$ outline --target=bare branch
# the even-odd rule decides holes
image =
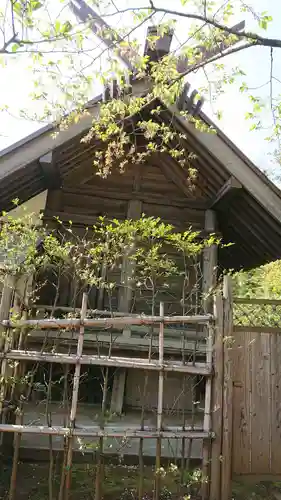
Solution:
[[[255,33],[249,32],[244,30],[242,31],[237,31],[236,29],[220,23],[213,18],[204,15],[193,13],[187,13],[175,10],[158,7],[153,6],[153,10],[150,3],[150,5],[145,7],[131,7],[118,11],[118,14],[122,14],[128,12],[147,11],[151,11],[152,9],[154,13],[161,13],[198,21],[204,23],[208,24],[208,25],[225,32],[236,36],[242,39],[246,39],[250,40],[258,45],[267,46],[275,48],[281,48],[281,39],[263,37]],[[111,14],[107,14],[108,16],[117,14],[117,12]]]

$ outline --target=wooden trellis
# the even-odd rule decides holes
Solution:
[[[75,365],[74,380],[70,408],[70,413],[67,426],[36,425],[0,423],[0,433],[14,433],[18,436],[25,434],[33,434],[53,436],[63,436],[67,441],[67,451],[65,480],[66,498],[70,489],[73,448],[73,439],[77,437],[106,438],[123,438],[156,439],[156,470],[161,466],[161,439],[203,440],[203,470],[207,474],[209,466],[210,444],[213,435],[211,427],[211,386],[214,319],[211,314],[188,316],[164,316],[164,303],[160,303],[160,316],[146,316],[142,315],[120,316],[108,318],[87,318],[87,295],[84,293],[79,318],[73,319],[58,319],[54,318],[33,320],[24,318],[17,321],[12,319],[2,319],[1,323],[7,334],[18,329],[23,330],[36,328],[41,330],[74,329],[78,330],[76,354],[68,354],[57,352],[32,351],[27,349],[4,349],[0,355],[3,364],[10,360],[22,362],[31,361]],[[99,428],[91,426],[77,426],[76,419],[81,365],[97,365],[103,367],[137,368],[145,371],[157,371],[159,376],[158,387],[157,423],[156,430],[142,425],[140,429],[130,428],[108,428],[101,424]],[[84,335],[85,327],[123,327],[133,325],[159,325],[159,356],[157,360],[117,356],[111,354],[107,356],[96,354],[83,354]],[[204,417],[202,429],[194,429],[193,425],[174,428],[163,427],[164,372],[177,372],[183,375],[199,375],[205,377],[206,383]],[[207,334],[206,345],[206,358],[205,362],[172,361],[164,360],[164,325],[176,323],[202,325]],[[155,499],[159,498],[161,476],[156,474],[155,487]],[[99,500],[100,490],[95,496]],[[18,462],[14,460],[14,469]],[[14,479],[17,471],[13,471]],[[16,498],[11,494],[10,499]]]

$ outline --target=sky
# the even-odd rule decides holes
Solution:
[[[249,131],[250,124],[245,118],[245,113],[250,110],[248,98],[239,92],[241,81],[227,88],[225,94],[219,97],[216,103],[212,105],[206,101],[204,105],[204,110],[235,143],[247,156],[263,170],[278,171],[271,154],[275,146],[264,140],[270,130],[254,131]],[[43,125],[36,122],[19,118],[18,113],[20,108],[36,109],[36,103],[31,101],[29,95],[33,90],[32,75],[28,67],[30,65],[25,56],[10,57],[7,65],[0,69],[0,107],[8,104],[10,111],[0,113],[0,150],[23,138]],[[270,53],[268,48],[260,47],[250,49],[231,56],[224,60],[227,69],[237,65],[246,72],[247,76],[242,78],[251,88],[256,89],[251,91],[253,95],[257,95],[267,100],[269,89],[268,81],[270,76]],[[274,19],[267,31],[261,34],[270,37],[280,37],[281,29],[280,0],[252,0],[251,4],[256,11],[268,11]],[[172,48],[186,39],[186,20],[181,20],[177,25]],[[281,80],[281,49],[274,49],[274,75]],[[198,73],[189,78],[192,85],[198,88],[203,84],[202,73]],[[251,17],[240,13],[235,21],[246,20],[246,27],[249,32],[253,26]],[[271,112],[263,112],[263,122],[264,127],[270,127],[272,123]],[[156,0],[155,5],[171,7],[171,0]],[[217,109],[222,110],[222,119],[218,122],[212,112]],[[146,29],[137,31],[140,39],[144,40]],[[134,4],[138,5],[147,4],[147,0],[134,0]],[[93,91],[94,96],[99,94],[101,88],[95,87]],[[115,22],[127,23],[123,15],[121,20],[115,18]],[[132,0],[122,0],[125,5],[132,5]],[[278,87],[274,85],[274,92],[278,92]],[[66,10],[66,18],[71,15]],[[0,0],[0,7],[2,2],[7,0]],[[55,89],[52,90],[55,96]]]

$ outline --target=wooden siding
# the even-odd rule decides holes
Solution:
[[[91,157],[78,157],[81,162],[76,169],[64,177],[62,188],[56,192],[49,192],[46,205],[45,218],[48,223],[57,215],[64,223],[71,219],[73,228],[79,236],[83,236],[86,227],[94,224],[99,216],[123,220],[131,214],[129,208],[132,200],[139,200],[140,212],[148,216],[160,217],[164,222],[174,225],[176,230],[183,231],[191,227],[195,230],[203,230],[205,217],[204,200],[202,201],[201,193],[198,189],[189,190],[182,179],[180,185],[175,179],[175,165],[171,166],[172,174],[172,180],[169,176],[170,165],[146,164],[129,166],[123,174],[115,170],[105,179],[96,175],[93,168]],[[170,279],[170,289],[158,294],[156,307],[158,311],[160,300],[171,301],[168,307],[169,313],[175,312],[182,314],[180,303],[182,285],[178,279]],[[118,308],[119,294],[120,270],[109,276],[118,284],[112,292],[112,296],[108,297],[107,291],[103,294],[102,303],[97,304],[98,297],[93,293],[90,298],[92,308],[96,307],[115,310]],[[135,312],[151,313],[151,293],[144,294],[137,289],[135,295],[133,292],[131,309]],[[57,167],[62,169],[67,157],[62,157]],[[69,301],[66,293],[64,299],[60,299],[60,305],[66,305]],[[190,282],[191,288],[196,280],[191,271]],[[184,175],[182,169],[178,167],[181,175]],[[191,302],[195,302],[193,296]],[[45,298],[43,302],[48,303]],[[49,294],[48,289],[45,294]]]
[[[197,384],[199,388],[198,382],[192,376],[185,376],[185,388],[183,391],[183,376],[180,374],[166,374],[164,381],[164,395],[163,408],[165,412],[175,416],[178,415],[181,420],[181,411],[192,412],[192,386]],[[153,374],[149,374],[148,387],[149,389],[144,399],[143,396],[143,389],[144,379],[142,370],[128,370],[125,392],[125,404],[127,408],[134,409],[141,409],[143,405],[146,410],[157,410],[158,384],[158,378]],[[204,396],[201,394],[200,402],[199,407],[203,405]],[[199,390],[197,396],[200,396]]]
[[[250,474],[261,475],[280,475],[281,449],[280,445],[281,433],[281,337],[280,333],[256,333],[244,331],[246,332],[235,332],[232,353],[234,370],[233,389],[233,475],[246,475]]]

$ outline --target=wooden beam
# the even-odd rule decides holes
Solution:
[[[41,167],[44,177],[47,189],[57,189],[62,186],[61,185],[62,183],[59,170],[58,169],[54,160],[53,152],[49,152],[39,158],[39,163]]]
[[[134,327],[133,331],[138,335],[127,337],[120,332],[120,335],[114,333],[114,343],[112,347],[113,352],[121,349],[133,351],[135,350],[147,352],[151,345],[151,341],[147,334],[146,337],[141,336],[138,328]],[[108,334],[103,331],[99,331],[95,333],[90,333],[86,332],[85,343],[90,349],[93,345],[97,346],[99,344],[107,348],[112,342],[112,335]],[[172,330],[174,334],[171,337],[170,328],[164,330],[165,336],[164,347],[165,345],[165,353],[170,352],[177,354],[179,353],[182,346],[182,340],[179,336],[179,331]],[[206,347],[204,341],[203,333],[193,331],[190,335],[185,333],[187,340],[185,344],[185,351],[194,353],[194,340],[197,340],[197,353],[203,355],[206,353]],[[28,345],[32,344],[37,344],[44,340],[44,333],[39,330],[33,331],[28,335]],[[67,345],[73,344],[76,345],[78,333],[72,331],[69,333],[64,331],[60,333],[60,340],[67,341]],[[154,330],[154,337],[152,341],[153,352],[158,352],[158,339],[156,339],[156,330]],[[48,334],[48,339],[57,339],[57,332],[51,331]],[[141,333],[147,333],[142,331]]]
[[[171,180],[185,196],[192,199],[192,195],[191,190],[187,182],[187,175],[185,175],[183,169],[177,164],[167,155],[163,155],[163,159],[158,163],[162,171],[168,180]]]
[[[197,46],[193,49],[200,51],[202,59],[202,61],[208,62],[209,59],[221,53],[225,50],[234,45],[239,41],[239,38],[235,38],[229,33],[224,32],[224,42],[214,41],[211,48],[207,48],[203,46]],[[180,73],[186,73],[187,69],[191,70],[192,66],[196,66],[197,62],[190,66],[187,56],[180,56],[178,60],[177,67],[177,71]],[[243,20],[232,27],[232,30],[239,32],[245,28],[245,21]],[[230,41],[231,36],[232,40]]]
[[[128,255],[124,255],[121,273],[121,285],[119,289],[118,304],[118,311],[129,313],[130,311],[134,286],[134,280],[135,262],[128,258]],[[127,372],[125,368],[121,368],[115,373],[113,385],[115,389],[115,396],[111,402],[111,410],[116,413],[121,414],[123,409],[125,390],[126,378]],[[127,214],[127,219],[136,220],[141,217],[142,209],[142,203],[139,199],[129,200]],[[139,175],[138,170],[136,170],[135,181],[135,185],[137,192],[139,189],[140,178]],[[123,334],[126,336],[130,336],[130,329],[125,328]]]
[[[150,62],[154,62],[159,61],[165,56],[169,53],[174,31],[172,28],[168,29],[166,33],[160,34],[157,26],[149,26],[147,32],[144,51],[144,56],[148,56]],[[156,40],[153,46],[149,40],[150,37],[155,37]]]
[[[223,356],[224,363],[223,398],[223,411],[222,434],[222,447],[221,492],[221,500],[231,500],[232,464],[233,438],[233,360],[231,354],[231,341],[233,334],[233,310],[232,287],[231,276],[225,276],[223,286],[223,301],[224,305],[223,316],[224,340],[223,347],[224,351]]]
[[[67,223],[71,220],[74,225],[83,226],[90,226],[96,223],[99,217],[95,216],[87,216],[83,214],[79,214],[73,213],[63,212],[52,207],[51,209],[47,199],[47,208],[44,212],[43,220],[47,222],[52,222],[56,224],[55,217],[58,217],[62,222]],[[57,190],[48,193],[48,199],[49,195],[53,194],[57,192]]]
[[[135,185],[133,191],[123,191],[116,189],[107,188],[106,190],[93,185],[92,187],[80,185],[76,187],[63,186],[63,192],[68,194],[87,196],[120,200],[139,200],[146,203],[151,203],[159,205],[167,205],[167,197],[157,193],[153,193],[153,197],[149,194],[136,190]],[[182,196],[169,198],[169,205],[177,207],[202,210],[206,210],[208,207],[206,202],[187,197],[183,192]],[[179,187],[181,183],[177,180]],[[171,180],[171,176],[169,176],[169,180]],[[182,184],[181,189],[182,191]]]
[[[81,365],[86,365],[122,368],[138,368],[143,370],[173,372],[193,375],[212,376],[212,369],[207,363],[201,362],[188,362],[183,365],[181,361],[174,361],[166,360],[161,364],[157,361],[151,361],[141,358],[115,356],[95,355],[88,355],[84,354],[79,357],[79,361]],[[18,350],[11,350],[6,353],[0,353],[0,359],[21,361],[25,360],[31,362],[40,362],[77,365],[77,354],[54,353],[38,351]]]
[[[119,296],[119,301],[118,310],[121,312],[129,312],[132,298],[133,288],[134,263],[125,255],[123,259],[122,269],[121,276],[121,284]],[[128,204],[127,219],[136,220],[141,217],[142,209],[142,204],[140,200],[130,200]]]
[[[253,164],[250,161],[218,128],[216,134],[212,134],[196,129],[193,124],[187,121],[184,117],[180,115],[176,105],[171,105],[169,109],[168,119],[176,116],[175,124],[178,130],[189,135],[191,141],[192,139],[200,151],[205,152],[206,158],[211,158],[217,162],[221,169],[227,170],[229,174],[234,176],[254,199],[280,223],[281,217],[281,201],[280,194],[277,187]],[[201,119],[208,125],[215,125],[201,112]]]
[[[220,189],[213,200],[211,201],[209,209],[219,208],[226,202],[228,202],[240,192],[241,192],[243,186],[242,185],[234,176],[231,176],[228,180]]]
[[[1,363],[1,367],[0,371],[1,375],[0,398],[0,421],[2,424],[6,423],[7,414],[6,416],[3,411],[4,407],[4,402],[7,390],[7,384],[6,380],[13,374],[13,368],[5,357],[5,355],[13,345],[13,338],[14,334],[10,329],[10,331],[1,324],[0,327],[0,350],[3,357]],[[0,320],[8,320],[14,300],[14,294],[16,282],[16,278],[12,276],[6,275],[4,280],[0,308]],[[0,433],[0,445],[4,447],[5,436]]]
[[[151,439],[160,437],[163,439],[172,439],[170,438],[180,439],[184,438],[189,439],[196,439],[213,438],[212,433],[207,433],[201,430],[197,430],[190,427],[183,431],[181,427],[172,427],[168,430],[163,431],[151,430],[151,428],[147,427],[143,430],[128,428],[124,426],[115,428],[113,427],[108,427],[103,430],[97,426],[75,427],[71,432],[72,436],[91,437],[101,437],[124,438],[125,435],[128,438],[136,438]],[[8,425],[0,424],[0,432],[27,434],[67,436],[70,434],[70,428],[61,426],[19,425]]]
[[[224,374],[223,353],[224,348],[223,343],[223,300],[222,295],[220,292],[216,294],[214,306],[215,327],[214,346],[214,355],[213,359],[214,367],[214,375],[212,381],[212,430],[215,434],[215,438],[212,443],[211,448],[210,489],[210,500],[222,500],[221,495],[221,466],[222,444],[223,403],[223,378]]]
[[[120,369],[117,369],[114,375],[112,392],[111,401],[111,407],[110,405],[111,412],[120,415],[122,414],[123,404],[124,400],[125,390],[126,377],[127,373],[126,374],[126,369],[122,368],[118,368]]]
[[[216,284],[217,276],[217,245],[212,245],[212,246],[205,248],[203,254],[203,283],[202,287],[203,299],[203,304],[204,312],[212,312],[213,307],[212,294]],[[211,210],[207,210],[205,214],[205,230],[207,234],[215,233],[216,229],[216,219],[215,212]]]
[[[203,266],[202,303],[204,312],[213,312],[213,296],[217,280],[217,245],[211,245],[213,246],[206,247],[203,252]],[[203,477],[202,494],[202,499],[204,500],[208,498],[209,492],[210,463],[211,450],[210,442],[204,439],[203,444],[202,477]],[[211,210],[207,210],[205,214],[205,231],[209,233],[214,233],[216,229],[216,216],[215,212]],[[207,379],[205,387],[205,398],[211,400],[211,395],[212,381]],[[211,344],[213,340],[210,330],[211,326],[209,324],[209,329],[205,328],[206,336]],[[212,357],[208,361],[212,369]],[[211,345],[209,345],[209,352],[210,354]]]

